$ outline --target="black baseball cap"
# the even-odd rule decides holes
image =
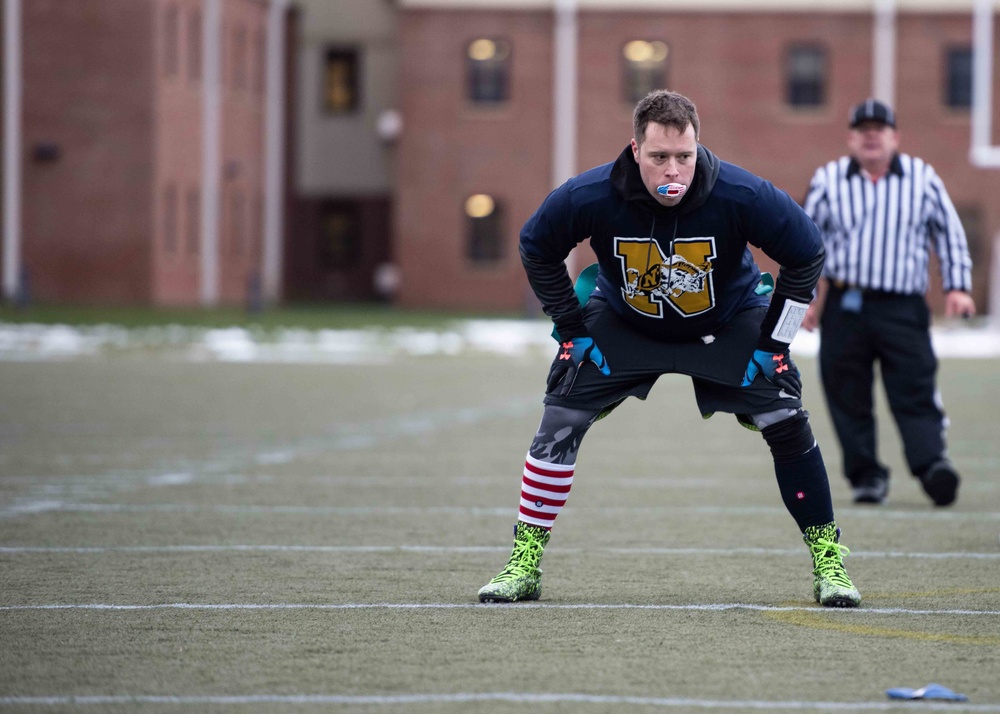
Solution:
[[[879,122],[896,129],[896,122],[893,110],[886,104],[873,98],[869,98],[855,106],[851,111],[849,117],[849,127],[854,128],[865,121]]]

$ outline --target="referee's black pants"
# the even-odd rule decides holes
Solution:
[[[929,334],[930,314],[924,297],[868,291],[863,293],[861,311],[846,311],[842,303],[845,291],[831,284],[821,318],[820,369],[825,396],[842,450],[844,474],[853,486],[872,477],[888,477],[889,471],[878,459],[873,397],[874,363],[878,360],[888,402],[903,442],[905,458],[912,474],[918,476],[943,455],[945,449],[944,434],[946,422],[935,385],[937,365]]]

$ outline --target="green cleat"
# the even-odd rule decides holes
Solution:
[[[501,572],[479,591],[478,596],[481,603],[505,603],[523,600],[538,600],[541,592],[541,570],[538,566],[543,554],[543,550],[551,535],[550,531],[540,527],[527,524],[519,521],[515,526],[513,551],[507,564]]]
[[[819,526],[806,527],[803,538],[811,552],[814,564],[814,596],[817,602],[824,606],[835,607],[857,607],[861,601],[861,595],[852,583],[843,566],[843,557],[850,553],[848,548],[839,544],[840,530],[834,522]]]

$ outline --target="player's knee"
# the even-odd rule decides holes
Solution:
[[[792,412],[779,420],[768,419],[768,415],[755,415],[755,424],[760,419],[758,426],[773,455],[776,460],[795,458],[809,451],[816,444],[808,418],[808,412],[800,409],[795,410],[782,410]]]
[[[545,408],[541,422],[529,449],[529,455],[541,461],[559,464],[574,464],[583,438],[589,428],[598,416],[598,411],[573,409],[557,406],[549,405]]]
[[[544,429],[551,432],[569,429],[575,432],[584,432],[595,422],[599,412],[595,410],[582,410],[553,405],[547,405],[544,410],[540,429]]]

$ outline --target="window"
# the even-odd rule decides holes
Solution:
[[[245,253],[246,233],[246,202],[243,193],[238,189],[234,190],[230,198],[230,247],[233,256],[241,256]]]
[[[329,202],[322,207],[319,243],[319,258],[321,266],[329,270],[340,270],[353,267],[357,262],[360,251],[360,238],[361,226],[359,205],[355,203],[339,202]]]
[[[250,255],[253,260],[259,259],[263,251],[264,217],[264,204],[263,193],[258,191],[254,199],[252,211],[252,226],[250,234]]]
[[[655,89],[667,88],[667,59],[669,51],[668,45],[661,41],[634,40],[625,44],[622,51],[623,59],[623,97],[626,102],[633,105]]]
[[[324,95],[323,106],[328,113],[337,114],[351,113],[357,110],[359,106],[359,61],[357,51],[353,49],[333,48],[327,51],[325,63],[324,82]]]
[[[246,28],[241,24],[236,27],[233,38],[232,75],[232,86],[237,90],[246,90],[248,86],[248,41]]]
[[[267,53],[266,35],[264,29],[257,30],[255,38],[254,59],[254,84],[253,89],[258,94],[264,94],[266,85]]]
[[[509,67],[511,51],[510,45],[506,40],[491,38],[479,38],[469,43],[466,49],[466,73],[468,98],[473,102],[479,104],[493,104],[505,102],[509,97]]]
[[[164,17],[163,54],[164,71],[167,75],[172,76],[177,74],[179,66],[179,38],[180,22],[179,9],[174,2],[167,6]]]
[[[949,107],[959,109],[971,108],[972,102],[972,51],[970,47],[950,47],[946,52],[945,104]]]
[[[504,257],[502,209],[492,196],[485,194],[474,194],[467,199],[464,207],[467,223],[467,258],[476,263],[495,263]]]
[[[793,107],[814,107],[821,106],[826,102],[827,62],[825,50],[817,45],[791,47],[786,57],[787,104]]]
[[[201,201],[200,200],[200,192],[196,187],[188,190],[186,197],[186,253],[193,255],[197,255],[200,250]]]
[[[189,17],[188,24],[187,42],[188,50],[188,78],[192,81],[200,81],[202,73],[202,19],[200,11],[194,10]]]
[[[175,185],[169,184],[165,190],[164,196],[163,219],[163,248],[166,253],[171,254],[175,254],[177,247],[177,228],[178,224],[177,217],[178,210],[177,191]]]

